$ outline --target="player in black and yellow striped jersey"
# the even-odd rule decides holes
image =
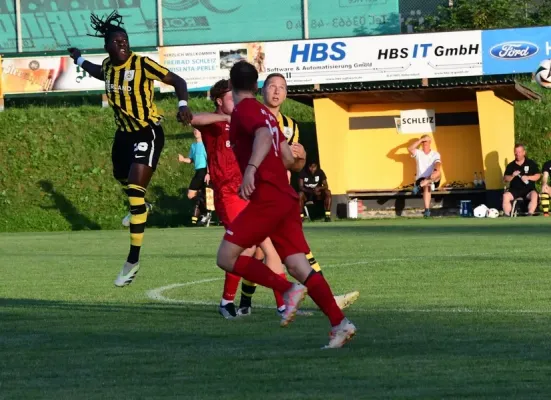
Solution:
[[[156,168],[164,145],[164,133],[161,126],[162,117],[153,101],[155,80],[173,86],[179,99],[179,110],[178,119],[188,125],[193,117],[187,106],[188,95],[186,81],[179,77],[149,58],[131,52],[127,32],[121,27],[122,17],[115,11],[103,19],[91,14],[91,24],[96,33],[94,36],[104,38],[105,43],[104,47],[109,56],[100,66],[84,60],[79,49],[70,48],[69,52],[74,61],[92,76],[105,82],[105,90],[110,105],[113,109],[117,128],[112,150],[113,175],[121,184],[129,199],[130,209],[129,223],[131,242],[129,254],[123,267],[115,281],[115,285],[121,287],[131,283],[139,270],[139,258],[148,212],[145,197],[147,187]]]
[[[267,76],[262,89],[263,101],[266,106],[278,120],[281,130],[287,139],[289,144],[298,143],[300,138],[298,125],[296,121],[290,117],[286,116],[280,112],[281,106],[287,97],[287,83],[285,78],[282,74],[276,73],[272,73]],[[256,285],[249,281],[243,279],[242,284],[242,291],[238,313],[242,315],[250,312],[253,295],[256,289]],[[334,297],[340,308],[343,309],[354,303],[359,296],[357,291]],[[312,268],[317,272],[321,272],[321,267],[311,252],[306,256]],[[263,256],[261,251],[257,250],[255,258],[262,258]]]

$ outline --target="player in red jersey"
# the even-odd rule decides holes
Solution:
[[[247,201],[239,197],[238,190],[242,180],[242,175],[229,141],[230,117],[234,107],[232,94],[229,88],[229,80],[220,80],[210,89],[211,97],[216,106],[216,113],[209,113],[195,114],[191,124],[201,131],[203,140],[207,153],[207,158],[214,194],[216,212],[227,230],[229,225],[246,206]],[[223,294],[219,308],[220,314],[228,319],[237,317],[234,300],[240,280],[239,276],[226,272]],[[261,245],[265,262],[269,267],[279,275],[285,277],[285,273],[281,261],[270,240],[266,239]],[[274,295],[278,309],[282,309],[284,305],[283,297],[280,292],[274,291]],[[245,254],[250,256],[254,253],[254,249],[247,249]]]
[[[293,152],[282,133],[273,114],[263,105],[256,100],[258,73],[253,65],[243,61],[235,64],[229,72],[235,106],[231,119],[230,138],[243,178],[239,191],[239,196],[250,202],[231,224],[225,235],[218,252],[217,263],[222,269],[261,285],[283,293],[286,309],[282,315],[281,326],[287,326],[293,319],[307,292],[320,309],[327,315],[332,326],[330,341],[326,348],[340,348],[355,335],[356,328],[344,315],[336,303],[330,288],[323,275],[313,270],[306,257],[310,250],[303,233],[297,194],[288,182],[287,169],[300,170],[304,165],[304,160],[296,161]],[[266,265],[252,257],[242,254],[244,250],[259,244],[269,237],[291,276],[301,283],[292,283],[273,272]]]

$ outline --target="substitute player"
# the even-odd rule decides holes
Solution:
[[[248,202],[239,197],[238,190],[242,180],[242,176],[229,140],[230,116],[234,106],[228,80],[220,80],[210,90],[211,97],[216,107],[215,113],[204,113],[193,115],[192,125],[201,131],[207,153],[207,157],[215,199],[215,208],[219,217],[226,229],[235,218],[246,206]],[[234,300],[239,283],[240,277],[226,271],[223,294],[219,308],[219,313],[227,319],[235,318],[237,314],[235,307]],[[268,238],[261,245],[264,250],[266,264],[279,275],[285,277],[284,269],[278,255]],[[284,303],[282,294],[274,290],[274,296],[278,310],[284,310]],[[255,249],[248,249],[246,254],[252,255]]]
[[[317,305],[329,318],[332,328],[328,348],[342,347],[356,333],[356,328],[344,315],[334,300],[331,290],[323,275],[312,269],[306,257],[310,250],[303,235],[297,194],[288,182],[286,169],[297,171],[304,167],[305,160],[295,160],[295,155],[281,132],[273,115],[267,108],[256,100],[258,73],[252,64],[242,61],[235,64],[230,71],[230,78],[235,105],[230,128],[230,138],[243,178],[239,193],[243,199],[250,200],[246,207],[230,225],[219,248],[217,262],[221,268],[256,283],[283,292],[286,309],[282,316],[281,326],[287,326],[293,319],[307,292]],[[267,237],[271,239],[278,253],[292,276],[303,284],[293,284],[279,276],[258,260],[250,256],[242,255],[243,251],[264,241]]]
[[[285,78],[282,74],[276,73],[272,73],[266,77],[262,91],[263,101],[265,105],[277,119],[278,124],[289,144],[298,143],[300,137],[298,123],[292,118],[281,113],[280,110],[283,103],[287,98],[287,83]],[[251,309],[251,299],[256,289],[256,285],[251,282],[244,279],[241,286],[241,296],[239,308],[239,312],[245,314],[249,313]],[[342,310],[354,303],[359,296],[359,292],[355,291],[344,295],[336,296],[337,303]],[[313,269],[321,273],[321,267],[310,251],[306,256]],[[329,214],[326,210],[326,221],[330,213],[330,207]],[[290,182],[290,172],[288,172],[288,178]],[[302,216],[302,207],[299,212]]]
[[[95,78],[104,81],[109,104],[113,108],[117,129],[112,149],[113,174],[123,187],[129,199],[131,216],[130,221],[130,229],[131,243],[128,257],[115,281],[115,286],[122,287],[131,283],[139,270],[139,257],[148,213],[144,199],[147,187],[156,168],[164,143],[164,134],[161,125],[162,116],[158,111],[153,101],[154,81],[157,80],[174,87],[179,100],[179,117],[185,123],[189,123],[193,117],[187,106],[188,93],[186,81],[172,73],[149,58],[137,55],[131,51],[127,32],[121,27],[122,17],[115,11],[103,20],[91,14],[91,24],[96,33],[96,37],[104,38],[104,47],[109,55],[100,66],[85,60],[77,48],[69,48],[68,50],[75,63]]]

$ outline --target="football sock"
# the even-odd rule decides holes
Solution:
[[[314,271],[321,273],[321,268],[319,264],[311,252],[305,255],[310,265]]]
[[[292,283],[281,277],[272,271],[262,262],[252,257],[243,256],[239,256],[234,266],[233,273],[253,282],[271,289],[279,291],[283,293],[292,288]]]
[[[233,302],[235,298],[238,286],[239,286],[240,277],[231,273],[227,272],[225,274],[225,279],[222,300],[229,302]],[[224,305],[226,304],[221,304]]]
[[[255,292],[256,288],[256,284],[245,279],[242,280],[241,289],[241,296],[240,303],[239,307],[242,308],[247,307],[251,307],[252,301],[252,297]]]
[[[127,191],[130,205],[130,211],[131,215],[130,222],[130,227],[131,245],[129,254],[127,260],[130,263],[138,263],[140,251],[142,245],[147,216],[147,209],[144,198],[145,197],[146,189],[138,185],[130,184],[129,183]]]
[[[308,294],[316,304],[329,319],[332,326],[339,325],[344,318],[344,315],[336,303],[332,292],[325,278],[319,272],[312,271],[304,283],[308,291]]]
[[[325,211],[325,217],[330,217],[331,215],[331,211]]]
[[[285,303],[284,301],[282,292],[279,292],[274,290],[274,297],[276,302],[276,306],[279,312],[280,311],[285,309]],[[282,274],[277,274],[281,277],[286,280],[287,280],[286,274],[284,273],[280,273]]]
[[[548,215],[549,214],[550,202],[550,196],[546,193],[542,193],[541,196],[541,207],[544,214],[544,215]]]

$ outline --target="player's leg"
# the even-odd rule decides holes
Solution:
[[[538,196],[537,191],[534,190],[530,191],[526,197],[526,198],[529,202],[528,207],[528,213],[529,215],[533,215],[538,205]]]
[[[289,210],[276,203],[272,204],[268,201],[260,204],[250,202],[232,223],[226,233],[218,251],[217,262],[218,266],[226,271],[233,273],[258,284],[283,293],[286,300],[287,313],[282,317],[287,324],[291,321],[286,321],[289,316],[293,316],[306,294],[306,289],[303,285],[293,284],[276,274],[260,261],[252,257],[240,254],[246,249],[263,242],[278,225]],[[265,212],[272,209],[274,212]]]
[[[199,219],[200,213],[200,207],[199,203],[200,199],[200,193],[203,183],[201,179],[201,169],[195,171],[195,173],[190,182],[188,190],[188,199],[192,201],[193,205],[193,210],[191,220],[193,225],[196,225]]]
[[[128,176],[128,186],[127,193],[129,201],[131,214],[130,223],[130,235],[131,239],[130,250],[126,261],[115,282],[115,285],[121,287],[131,284],[139,269],[139,260],[148,212],[145,202],[145,196],[148,185],[155,170],[161,153],[164,146],[164,132],[160,126],[155,127],[146,128],[141,131],[134,133],[134,141],[133,148],[134,158]]]
[[[510,216],[512,209],[512,201],[515,199],[514,194],[510,191],[508,191],[503,194],[502,206],[503,212],[505,216]]]
[[[300,215],[300,216],[303,221],[305,217],[304,212],[305,203],[307,202],[307,198],[305,193],[301,191],[299,193]]]
[[[541,193],[541,208],[543,213],[545,217],[549,216],[550,203],[551,195],[551,187],[547,187],[546,190]]]
[[[423,192],[424,213],[423,214],[425,217],[429,217],[430,215],[431,192],[431,190],[430,183],[422,188]]]
[[[322,197],[324,202],[325,218],[326,223],[331,221],[331,216],[332,196],[331,192],[329,189],[325,189],[322,193]]]

